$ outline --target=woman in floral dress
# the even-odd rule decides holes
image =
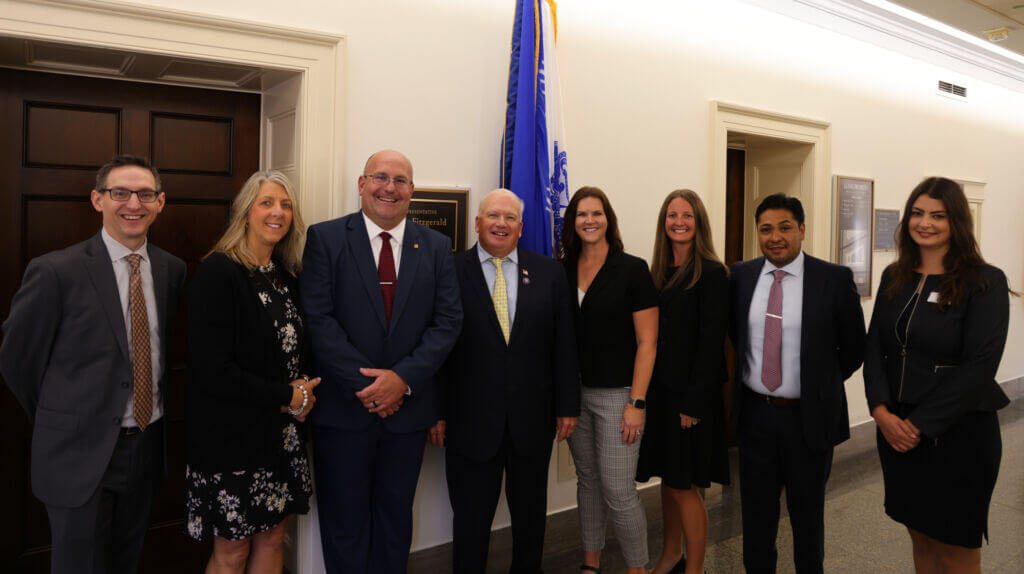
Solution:
[[[213,537],[213,550],[206,573],[282,572],[284,533],[289,515],[308,512],[311,483],[302,425],[315,401],[313,390],[320,379],[310,380],[303,371],[306,356],[303,321],[297,306],[296,275],[299,270],[305,231],[290,182],[281,173],[270,171],[253,174],[234,200],[228,229],[200,266],[189,289],[188,326],[189,374],[187,392],[186,431],[188,465],[186,472],[186,522],[188,534],[199,541]]]

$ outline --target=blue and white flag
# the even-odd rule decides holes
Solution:
[[[569,199],[562,107],[556,55],[556,3],[552,0],[517,0],[511,46],[505,128],[502,144],[501,169],[501,185],[517,194],[525,203],[523,236],[519,244],[527,249],[544,254],[557,256],[563,215]]]

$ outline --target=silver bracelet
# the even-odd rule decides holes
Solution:
[[[303,395],[303,400],[299,408],[293,410],[289,407],[286,412],[292,416],[299,416],[305,409],[308,404],[309,396],[307,389],[303,386],[297,386],[293,387],[301,390]]]

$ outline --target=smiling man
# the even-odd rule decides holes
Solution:
[[[34,423],[32,440],[31,475],[33,492],[46,506],[52,531],[51,572],[58,573],[136,572],[164,459],[162,414],[167,388],[166,366],[178,302],[186,271],[184,262],[147,242],[148,230],[164,207],[165,198],[156,169],[145,159],[119,155],[99,169],[91,196],[92,206],[102,214],[102,230],[86,241],[30,261],[4,327],[4,339],[0,354],[0,372]]]
[[[404,574],[412,536],[412,505],[429,427],[435,423],[439,400],[434,377],[456,341],[462,318],[449,238],[406,218],[414,188],[412,164],[398,151],[384,150],[370,156],[358,181],[362,211],[309,227],[300,283],[317,376],[323,377],[312,419],[319,520],[327,573]]]
[[[805,233],[804,212],[799,199],[777,194],[766,197],[755,210],[756,229],[763,257],[733,264],[730,334],[736,353],[732,423],[739,439],[740,482],[743,534],[743,561],[748,573],[775,573],[777,558],[776,540],[781,492],[784,488],[793,531],[795,568],[799,574],[823,572],[824,550],[824,491],[830,471],[834,446],[850,437],[844,381],[862,364],[865,334],[862,310],[850,269],[806,255],[801,249]]]
[[[479,244],[455,257],[464,321],[461,335],[441,374],[447,397],[440,419],[430,433],[431,443],[446,447],[446,475],[453,513],[453,572],[459,574],[485,573],[491,528],[504,476],[512,523],[513,549],[511,573],[541,573],[546,511],[547,475],[554,437],[561,441],[572,435],[579,413],[580,392],[577,377],[573,311],[567,278],[562,266],[554,260],[517,247],[523,228],[523,202],[509,190],[497,189],[482,199],[475,224]]]

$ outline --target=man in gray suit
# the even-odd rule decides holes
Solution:
[[[102,216],[102,231],[84,242],[31,260],[3,327],[4,338],[0,353],[0,373],[33,421],[31,476],[33,492],[45,505],[52,527],[52,573],[120,573],[136,571],[163,465],[163,399],[167,393],[167,363],[174,319],[187,268],[182,260],[148,243],[147,231],[166,203],[157,171],[145,159],[119,155],[99,169],[90,202]]]

